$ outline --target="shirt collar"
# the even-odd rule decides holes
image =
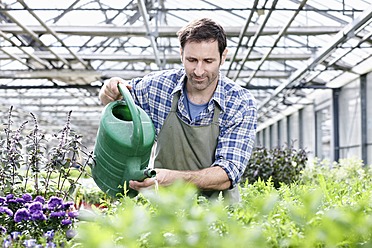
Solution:
[[[225,111],[225,94],[223,93],[224,85],[224,76],[220,71],[219,73],[219,77],[217,86],[215,91],[212,97],[212,100],[218,104],[221,109],[221,111]],[[179,79],[175,87],[172,92],[172,95],[176,93],[177,92],[181,91],[184,84],[186,78],[186,74],[184,70],[183,73],[183,74]]]
[[[222,112],[223,111],[224,113],[225,109],[225,102],[224,85],[224,76],[220,71],[219,73],[219,77],[217,86],[215,91],[212,97],[212,98],[219,106]]]
[[[178,80],[176,85],[171,94],[173,95],[174,94],[182,89],[186,78],[186,74],[184,70],[182,70],[182,74],[183,73],[181,77]]]

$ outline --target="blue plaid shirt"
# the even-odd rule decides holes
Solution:
[[[220,132],[217,147],[215,153],[215,160],[212,166],[218,165],[225,170],[234,188],[239,181],[248,163],[254,143],[256,131],[256,122],[257,112],[255,100],[249,91],[239,86],[231,80],[227,78],[220,73],[217,87],[208,105],[209,106],[191,121],[188,112],[183,104],[184,97],[183,86],[186,76],[184,69],[177,69],[172,70],[160,71],[149,74],[141,79],[133,79],[130,83],[133,87],[132,94],[135,101],[152,119],[157,134],[159,133],[170,110],[173,96],[176,92],[181,91],[177,112],[178,117],[188,124],[197,126],[208,125],[212,122],[214,109],[214,104],[218,104],[221,109],[219,120]]]

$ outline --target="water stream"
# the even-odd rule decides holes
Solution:
[[[158,189],[159,185],[158,187],[158,181],[156,175],[154,178],[155,192],[156,193],[158,193]]]

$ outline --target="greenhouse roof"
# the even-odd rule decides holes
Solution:
[[[299,108],[310,103],[312,95],[321,90],[338,87],[372,70],[372,3],[366,0],[273,0],[237,1],[215,0],[211,1],[195,0],[182,1],[148,0],[129,1],[105,0],[51,0],[47,1],[27,0],[1,0],[0,8],[0,104],[3,123],[7,123],[8,109],[13,106],[14,120],[23,121],[30,111],[36,116],[41,125],[53,130],[60,130],[65,123],[67,112],[72,111],[72,128],[86,137],[86,142],[94,141],[102,108],[97,96],[100,87],[107,78],[118,76],[128,80],[156,70],[181,67],[179,52],[179,44],[176,33],[181,27],[194,18],[207,17],[215,19],[225,28],[228,38],[228,59],[221,69],[223,73],[253,93],[257,100],[259,111],[259,127],[266,125],[277,116],[281,116],[290,108]]]

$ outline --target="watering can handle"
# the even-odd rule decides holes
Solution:
[[[143,145],[143,132],[142,123],[140,117],[140,113],[136,106],[130,93],[128,89],[125,85],[118,83],[118,88],[126,103],[130,111],[133,123],[133,127],[132,144],[135,147],[142,147]]]

